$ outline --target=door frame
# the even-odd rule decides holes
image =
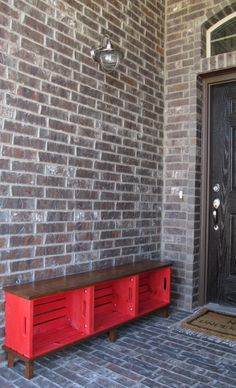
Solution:
[[[203,306],[206,302],[207,293],[208,265],[208,249],[209,227],[209,189],[210,167],[210,144],[209,105],[210,97],[208,91],[210,85],[215,85],[229,82],[236,81],[236,68],[232,68],[225,70],[217,71],[210,73],[198,75],[202,81],[203,100],[202,111],[201,152],[201,197],[200,228],[200,261],[199,294],[199,304]]]

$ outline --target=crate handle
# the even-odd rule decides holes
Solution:
[[[23,333],[25,337],[27,333],[26,334],[27,330],[27,319],[28,318],[24,317],[24,328]]]
[[[167,279],[168,278],[164,277],[164,290],[166,290],[167,286]]]
[[[83,304],[83,316],[86,317],[86,302],[84,299]]]
[[[129,302],[133,301],[132,300],[132,289],[133,288],[129,287],[129,295],[128,299],[129,297]]]

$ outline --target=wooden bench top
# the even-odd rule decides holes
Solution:
[[[144,261],[146,262],[141,262],[129,264],[93,271],[70,275],[65,275],[65,276],[52,279],[37,281],[20,285],[3,287],[5,291],[21,297],[30,300],[72,290],[90,286],[98,283],[138,274],[160,268],[171,266],[171,263],[167,262],[153,261]]]

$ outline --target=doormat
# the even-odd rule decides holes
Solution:
[[[236,316],[234,315],[226,314],[212,311],[206,308],[204,308],[199,311],[181,322],[181,327],[188,330],[206,334],[206,335],[213,336],[221,338],[225,340],[234,341],[236,342]]]

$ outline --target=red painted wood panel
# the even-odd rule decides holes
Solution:
[[[9,293],[6,293],[5,297],[6,299],[6,333],[5,340],[6,346],[15,350],[21,354],[29,358],[33,356],[33,302],[19,297]]]

